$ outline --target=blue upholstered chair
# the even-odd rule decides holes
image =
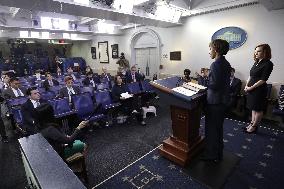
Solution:
[[[6,101],[9,113],[12,113],[11,110],[13,106],[19,106],[23,104],[27,101],[28,98],[26,97],[21,96],[21,97],[14,98],[8,99]]]
[[[87,93],[85,92],[90,93],[91,97],[95,96],[94,95],[94,88],[92,87],[88,87],[86,86],[81,88],[81,93]]]
[[[103,90],[105,91],[96,91],[95,94],[95,98],[96,102],[101,109],[102,112],[107,115],[107,120],[110,125],[113,121],[115,116],[114,113],[115,111],[116,113],[117,108],[121,106],[121,103],[114,103],[112,100],[110,92],[107,90]]]
[[[131,94],[139,94],[143,92],[140,86],[140,83],[138,82],[134,82],[132,83],[128,83],[127,86]]]
[[[105,111],[118,107],[122,104],[118,103],[114,103],[112,100],[110,92],[107,90],[103,90],[105,91],[99,91],[95,92],[95,97],[96,103],[100,104],[104,112]]]
[[[59,92],[59,90],[63,87],[59,85],[57,86],[48,87],[50,88],[47,90],[54,92],[56,96]]]
[[[82,119],[83,120],[88,120],[91,122],[99,121],[103,119],[105,117],[103,114],[99,113],[96,112],[95,106],[91,97],[90,93],[83,93],[75,95],[72,96],[72,100],[74,107],[77,112],[78,117]]]
[[[77,111],[71,109],[70,105],[69,104],[69,100],[66,96],[66,98],[54,99],[48,100],[48,103],[53,107],[54,111],[54,115],[56,118],[60,118],[77,113]]]
[[[153,93],[154,92],[154,88],[150,85],[149,80],[143,80],[145,81],[141,81],[141,85],[143,93],[144,92],[148,92]]]
[[[78,112],[75,110],[71,109],[69,102],[69,98],[67,96],[66,98],[54,99],[48,100],[48,103],[52,106],[54,110],[54,114],[55,118],[61,119],[62,125],[63,132],[68,133],[69,133],[69,129],[68,116],[76,114]]]
[[[102,82],[104,83],[97,84],[96,88],[97,86],[97,90],[102,90],[109,89],[109,83],[107,82]]]
[[[39,93],[41,94],[41,98],[45,100],[50,100],[55,98],[56,96],[56,94],[52,91],[46,91]]]

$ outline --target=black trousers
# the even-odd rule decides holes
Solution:
[[[131,113],[133,110],[137,110],[138,112],[138,114],[136,114],[136,118],[139,122],[143,121],[142,109],[141,104],[141,98],[137,96],[134,96],[134,97],[123,100],[120,100],[120,101],[122,105],[122,111],[126,113],[127,115],[131,115]]]
[[[4,123],[1,117],[0,118],[0,134],[2,138],[5,137],[6,137],[6,132]]]
[[[205,149],[204,154],[207,158],[218,159],[222,159],[223,155],[223,128],[225,109],[226,109],[225,105],[220,104],[216,105],[212,105],[208,104],[210,105],[206,105],[205,110]]]

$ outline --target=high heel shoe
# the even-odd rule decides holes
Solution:
[[[250,134],[257,133],[258,127],[259,126],[252,126],[252,128],[255,128],[251,131],[246,130],[243,132]]]

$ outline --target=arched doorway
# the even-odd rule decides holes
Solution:
[[[142,29],[133,34],[132,38],[131,39],[131,61],[132,65],[137,65],[137,66],[145,75],[147,79],[152,79],[154,74],[157,74],[159,77],[159,67],[161,62],[160,61],[161,44],[160,39],[158,35],[154,30],[148,29]]]

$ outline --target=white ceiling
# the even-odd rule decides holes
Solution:
[[[18,30],[25,29],[38,30],[42,31],[39,23],[39,27],[32,24],[32,20],[38,20],[39,22],[41,16],[48,16],[58,18],[66,18],[73,21],[79,25],[76,31],[67,31],[71,33],[75,32],[80,34],[97,35],[95,30],[98,20],[104,19],[116,26],[115,34],[122,34],[121,30],[128,27],[134,27],[140,25],[148,25],[160,27],[171,27],[180,25],[183,23],[175,23],[167,21],[162,21],[149,16],[149,12],[155,7],[155,3],[163,0],[149,0],[142,4],[134,7],[133,12],[134,13],[128,14],[120,12],[111,7],[99,2],[95,3],[90,3],[90,5],[82,5],[76,4],[71,0],[0,0],[0,29],[5,30]],[[215,10],[219,10],[225,8],[235,7],[241,5],[246,5],[254,3],[261,3],[269,10],[276,10],[284,8],[284,0],[164,0],[172,6],[175,6],[186,12],[185,16],[191,16],[209,13]],[[54,32],[64,32],[62,31],[51,31]]]

